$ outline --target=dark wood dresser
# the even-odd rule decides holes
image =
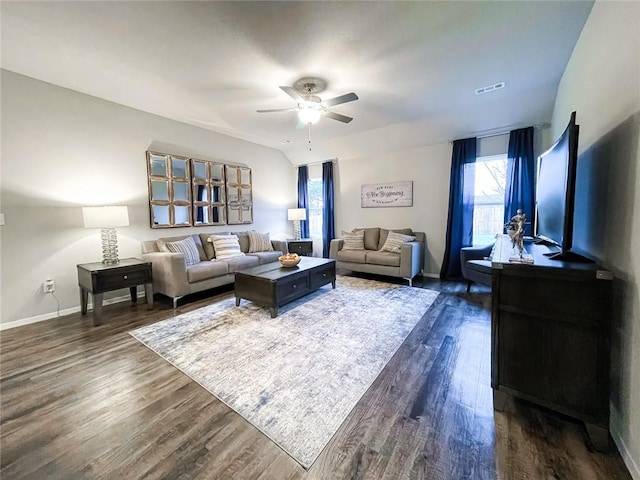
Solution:
[[[593,446],[598,449],[607,449],[609,442],[609,378],[612,293],[612,274],[593,263],[575,263],[552,260],[544,255],[550,248],[527,243],[526,249],[533,257],[534,265],[509,263],[511,244],[509,238],[497,240],[503,242],[502,253],[498,244],[492,263],[492,386],[494,390],[494,408],[501,410],[510,394],[584,421]]]

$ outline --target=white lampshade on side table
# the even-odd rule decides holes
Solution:
[[[294,236],[295,240],[301,240],[301,232],[300,221],[306,220],[306,208],[296,208],[294,209],[288,209],[288,220],[293,221],[294,223]]]
[[[102,206],[100,207],[82,207],[84,226],[86,228],[100,228],[101,232],[103,259],[103,264],[115,264],[119,263],[117,241],[117,233],[114,227],[129,226],[128,210],[126,206]]]

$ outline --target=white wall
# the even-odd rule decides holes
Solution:
[[[125,205],[129,206],[130,226],[118,229],[120,257],[139,256],[141,240],[194,232],[230,230],[230,227],[202,227],[187,229],[150,229],[149,222],[145,153],[147,149],[250,166],[253,171],[255,223],[234,229],[254,229],[283,237],[290,236],[292,227],[286,219],[286,210],[296,203],[295,169],[281,152],[115,104],[2,70],[2,147],[1,210],[5,215],[7,225],[0,227],[2,298],[0,322],[4,323],[50,315],[57,307],[54,297],[42,293],[42,281],[48,278],[56,279],[56,292],[62,311],[79,306],[76,264],[101,260],[99,231],[83,229],[81,205]],[[110,295],[124,295],[125,290]]]
[[[342,230],[349,231],[357,227],[379,226],[385,228],[409,228],[426,233],[427,249],[424,270],[426,274],[438,275],[444,253],[449,189],[449,180],[451,160],[451,144],[443,144],[366,158],[340,160],[335,168],[336,226],[336,233],[339,237]],[[413,180],[413,207],[375,208],[361,208],[360,203],[361,184],[396,182]]]
[[[479,139],[477,145],[477,157],[491,156],[505,154],[508,152],[509,134],[496,135]],[[534,143],[533,148],[535,158],[550,147],[552,143],[551,131],[546,124],[544,128],[536,127],[534,133]],[[534,212],[532,212],[528,215],[533,218]]]
[[[582,196],[577,199],[576,218],[583,219],[575,224],[578,246],[594,256],[606,267],[615,273],[615,305],[613,317],[612,393],[611,432],[635,480],[640,478],[640,255],[638,239],[640,235],[640,150],[639,142],[640,110],[640,2],[597,1],[593,8],[560,83],[552,120],[553,137],[557,139],[568,122],[570,113],[575,110],[580,129],[577,190]]]
[[[507,134],[500,135],[494,135],[480,139],[477,143],[477,151],[476,153],[477,157],[493,156],[503,154],[508,151],[509,135]]]

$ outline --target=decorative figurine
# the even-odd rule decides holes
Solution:
[[[512,241],[514,248],[517,246],[520,258],[523,258],[524,244],[524,231],[525,225],[529,223],[526,216],[521,209],[518,209],[515,215],[511,217],[509,223],[505,224],[505,228],[507,228],[507,233]]]

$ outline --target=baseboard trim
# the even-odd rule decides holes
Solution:
[[[44,321],[80,312],[81,310],[79,305],[56,312],[52,312],[4,323],[0,323],[0,331],[6,330]],[[130,295],[124,295],[104,300],[102,305],[109,305],[123,302],[130,301]],[[136,297],[140,298],[145,296],[144,292],[138,292]],[[88,309],[92,310],[91,302]]]
[[[439,279],[439,274],[433,273],[423,273],[423,277],[438,279]]]
[[[620,423],[620,417],[613,405],[611,405],[610,408],[611,415],[610,428],[610,433],[627,468],[633,480],[640,480],[640,459],[635,459],[633,458],[629,449],[619,429]]]

